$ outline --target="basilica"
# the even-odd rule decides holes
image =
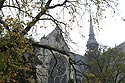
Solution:
[[[90,61],[91,60],[91,56],[87,55],[88,56],[84,56],[71,52],[70,49],[65,41],[65,40],[62,34],[62,30],[60,28],[56,27],[51,33],[46,36],[43,36],[40,41],[39,44],[42,45],[46,45],[63,51],[67,53],[68,53],[69,56],[62,54],[56,51],[51,50],[43,48],[38,48],[36,54],[36,55],[42,63],[41,64],[36,66],[37,68],[37,79],[39,83],[69,83],[69,81],[73,81],[70,83],[82,83],[84,82],[83,71],[87,71],[89,70],[86,66]],[[96,40],[93,28],[92,19],[90,15],[90,25],[89,34],[89,38],[86,45],[87,49],[87,51],[91,51],[97,48],[98,48],[98,42]]]
[[[38,48],[37,51],[36,56],[38,56],[38,57],[42,63],[42,65],[38,65],[37,68],[37,80],[41,83],[68,83],[69,80],[74,82],[75,83],[82,83],[84,80],[84,76],[83,78],[82,72],[86,70],[85,64],[87,64],[89,60],[89,56],[84,56],[70,52],[70,49],[65,41],[64,36],[63,38],[62,32],[60,28],[55,28],[51,33],[46,36],[43,36],[40,41],[39,44],[42,45],[48,45],[57,49],[65,51],[65,52],[69,53],[70,56],[67,56],[55,51],[50,50],[42,48]],[[86,46],[88,51],[91,50],[92,50],[98,47],[98,42],[96,40],[93,28],[91,16],[90,17],[90,23],[89,38]]]

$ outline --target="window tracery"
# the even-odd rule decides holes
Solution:
[[[51,58],[50,62],[49,62],[49,69],[50,69],[50,72],[53,71],[52,74],[53,77],[59,77],[65,74],[66,71],[66,64],[67,64],[66,58],[64,56],[56,56],[56,60],[55,60],[55,58]],[[56,61],[57,61],[57,62]],[[55,66],[54,65],[55,65]],[[52,70],[53,69],[53,70]]]

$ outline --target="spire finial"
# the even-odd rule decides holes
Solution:
[[[98,44],[95,38],[95,36],[92,23],[91,11],[90,13],[90,25],[89,34],[89,38],[87,42],[87,49],[92,50],[98,47]]]
[[[96,38],[93,36],[95,36],[93,28],[92,19],[90,14],[90,31],[89,29],[90,33],[89,31],[89,36],[91,39]]]

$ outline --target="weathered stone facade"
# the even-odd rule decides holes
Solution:
[[[52,32],[45,37],[45,36],[42,37],[39,43],[39,44],[43,45],[47,45],[54,48],[67,52],[71,56],[67,56],[62,54],[55,51],[50,50],[42,48],[38,48],[37,51],[36,55],[42,63],[41,64],[36,66],[37,68],[37,73],[38,81],[42,83],[68,83],[68,80],[72,79],[74,82],[75,83],[83,83],[83,78],[84,78],[82,74],[85,69],[85,68],[84,64],[87,63],[88,57],[82,56],[78,54],[72,53],[71,53],[69,48],[63,37],[62,32],[60,28],[55,28]],[[92,25],[92,20],[90,16],[90,29],[89,38],[87,44],[87,48],[88,50],[92,50],[94,48],[98,47],[98,44],[94,36],[93,26]],[[70,63],[70,59],[74,60],[73,61],[73,64]]]
[[[36,76],[38,76],[38,80],[43,83],[68,83],[69,75],[69,65],[68,61],[69,57],[66,56],[54,51],[42,48],[39,48],[38,52],[36,54],[41,61],[42,61],[42,65],[37,66],[38,70],[37,68],[37,72],[40,73]],[[64,38],[63,38],[61,30],[59,28],[55,28],[50,34],[45,37],[45,36],[41,38],[40,43],[42,45],[48,45],[50,46],[58,49],[61,50],[68,52],[70,52],[70,48],[69,50],[68,46],[64,40]],[[39,75],[40,74],[42,75]]]

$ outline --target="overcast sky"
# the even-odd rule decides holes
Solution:
[[[100,27],[103,28],[99,31],[97,27],[98,26],[94,26],[94,30],[96,38],[99,44],[108,45],[106,46],[115,47],[113,46],[118,45],[122,43],[123,42],[125,42],[125,21],[122,21],[124,20],[120,18],[124,18],[125,20],[125,0],[119,0],[118,12],[117,10],[118,14],[119,12],[118,16],[117,13],[113,18],[111,12],[107,10],[106,13],[107,18],[102,20],[100,23]],[[75,52],[79,54],[84,55],[86,48],[86,44],[88,39],[89,31],[89,21],[86,20],[89,20],[89,15],[85,16],[83,16],[85,17],[80,20],[82,20],[81,22],[81,26],[84,28],[77,28],[76,24],[75,23],[71,24],[75,26],[72,26],[73,30],[70,31],[71,34],[70,35],[75,43],[77,43],[77,46],[72,43],[70,44],[72,48],[73,48]],[[38,29],[38,34],[41,34],[39,35],[36,36],[40,39],[43,35],[46,35],[52,31],[52,28],[50,31],[50,26],[49,24],[49,28],[45,28],[44,30],[40,30]],[[7,12],[7,10],[4,12],[9,13],[10,11],[8,10]],[[65,15],[67,19],[67,17],[69,16]],[[41,31],[43,32],[41,33],[40,31]],[[43,24],[44,26],[44,21]],[[54,13],[53,11],[52,13]],[[57,9],[56,10],[57,12]]]
[[[107,19],[104,19],[104,20],[101,26],[102,26],[102,30],[101,31],[98,35],[98,37],[97,37],[99,42],[106,45],[113,47],[115,46],[115,43],[117,45],[123,42],[125,42],[125,36],[124,38],[125,34],[125,21],[124,21],[120,18],[125,18],[125,0],[119,0],[120,3],[118,7],[119,11],[118,10],[119,16],[115,16],[113,17],[109,14]]]
[[[100,27],[103,28],[99,31],[97,26],[93,25],[94,27],[95,36],[99,44],[104,45],[111,46],[109,47],[114,47],[115,45],[119,45],[121,43],[125,41],[125,21],[124,21],[120,18],[125,18],[125,0],[119,0],[118,12],[117,10],[118,14],[119,12],[118,16],[117,13],[113,18],[111,12],[112,11],[108,10],[107,9],[106,14],[107,18],[102,20],[100,23]],[[84,55],[86,48],[86,44],[88,39],[89,31],[89,21],[86,20],[89,20],[89,15],[86,16],[83,16],[85,17],[80,20],[82,20],[81,22],[81,26],[84,28],[77,28],[78,26],[77,27],[75,23],[72,24],[72,26],[73,30],[70,31],[70,35],[72,39],[76,44],[77,42],[77,47],[76,45],[72,43],[70,44],[74,51],[79,54]],[[50,28],[45,28],[47,29],[42,30],[42,35],[46,35],[51,32]],[[39,33],[37,34],[41,34],[40,30],[38,30]],[[43,36],[39,35],[39,39]],[[84,37],[81,36],[83,35]]]
[[[95,31],[96,38],[99,44],[106,45],[111,47],[115,47],[113,46],[118,45],[122,43],[123,42],[125,42],[125,21],[122,21],[124,20],[120,18],[125,18],[125,0],[119,0],[118,12],[119,14],[114,16],[113,18],[110,11],[106,12],[107,18],[102,20],[100,26],[102,28],[99,32],[97,29],[97,27],[94,27],[94,31]],[[80,32],[81,33],[86,37],[84,38],[83,39],[80,35],[76,35],[74,34],[79,33],[79,31],[77,30],[75,30],[71,32],[73,35],[72,37],[77,44],[78,42],[78,46],[76,47],[74,47],[76,46],[72,44],[72,47],[76,48],[74,49],[76,52],[77,53],[81,54],[82,56],[85,52],[86,46],[87,39],[88,41],[89,27],[89,22],[88,24],[84,24],[82,25],[86,25],[86,29],[85,27],[83,32]]]

